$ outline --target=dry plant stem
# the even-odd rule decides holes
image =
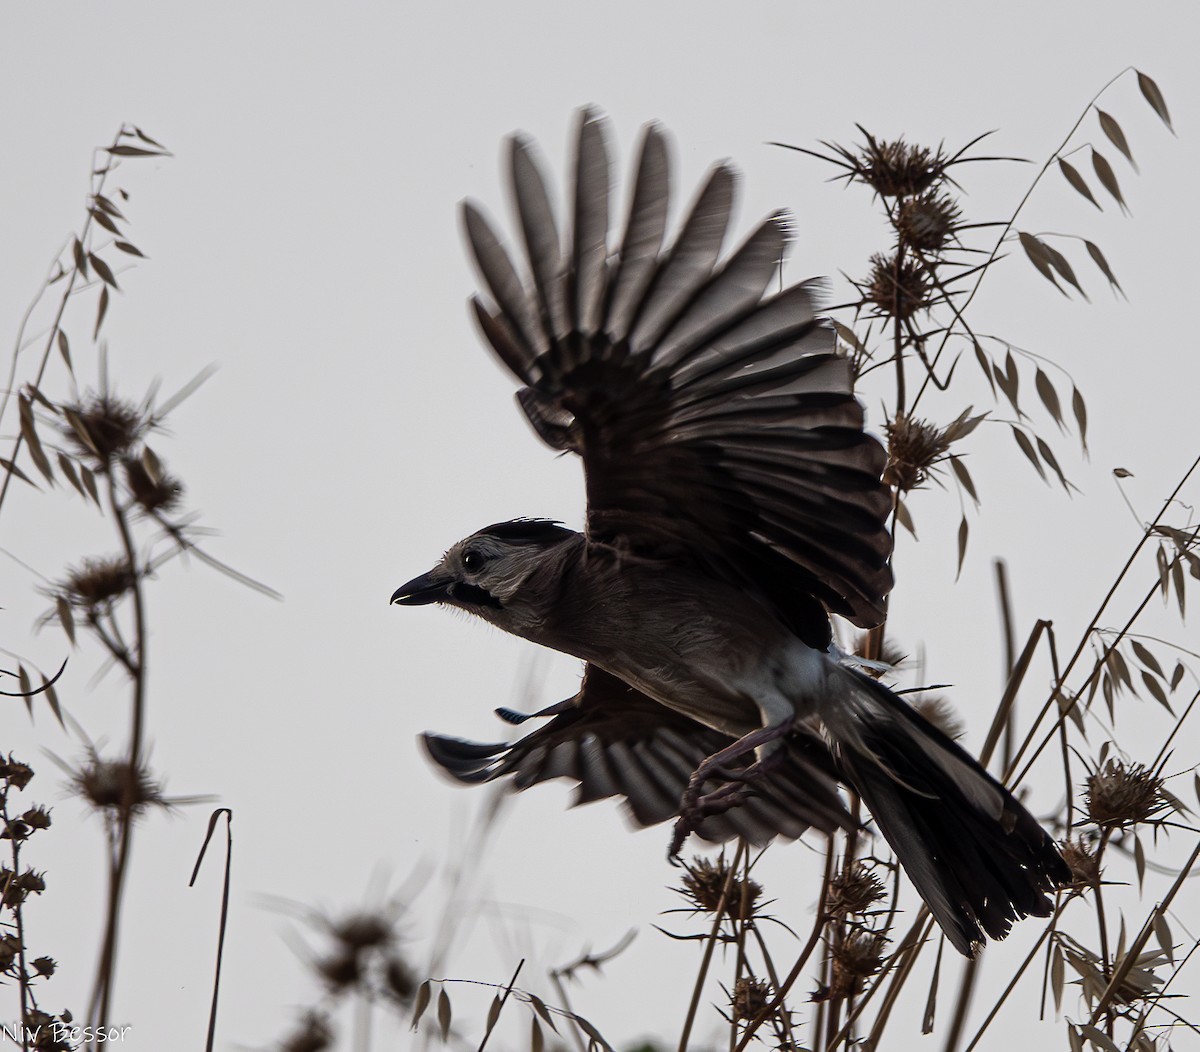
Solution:
[[[902,990],[912,972],[913,966],[922,949],[928,944],[929,932],[933,925],[933,917],[925,916],[917,918],[924,922],[920,927],[914,926],[909,933],[909,937],[896,951],[893,960],[903,957],[902,963],[896,968],[894,976],[874,1021],[865,1047],[876,1048]],[[837,1039],[849,1038],[853,1019],[849,1017],[844,1031]],[[826,1048],[830,1052],[835,1046],[831,1044]]]
[[[571,1004],[565,987],[561,980],[559,972],[551,969],[550,977],[561,1005],[565,1009],[572,1024],[569,1031],[578,1052],[587,1052],[583,1040],[581,1029],[577,1021],[575,1012]]]
[[[746,971],[746,931],[748,922],[750,902],[750,891],[749,876],[750,866],[749,851],[743,853],[741,893],[738,913],[733,921],[736,935],[737,953],[735,968],[733,991],[736,991],[738,982],[742,979]],[[737,1041],[737,1021],[731,1013],[731,1022],[729,1038],[729,1051],[734,1052]]]
[[[1113,1003],[1116,993],[1141,954],[1153,930],[1153,925],[1156,918],[1164,915],[1184,882],[1200,857],[1200,841],[1198,841],[1187,862],[1180,872],[1164,899],[1150,914],[1137,937],[1123,956],[1120,964],[1114,972],[1098,1003],[1093,1010],[1090,1023],[1094,1026],[1103,1013],[1107,1012]]]
[[[33,384],[39,389],[53,351],[64,312],[73,292],[79,271],[77,266],[72,266],[66,280],[67,282],[55,313]],[[9,380],[0,409],[1,416],[14,388],[20,348],[20,332],[17,346],[14,351]],[[109,153],[109,161],[99,170],[93,162],[92,169],[99,177],[92,194],[102,193],[107,176],[111,170],[111,160],[113,155]],[[17,432],[9,459],[11,465],[15,465],[24,441],[23,433]],[[2,508],[14,471],[9,467],[5,472],[3,481],[0,485],[0,508]],[[89,209],[78,239],[81,244],[86,244],[92,228],[92,213]],[[113,148],[119,145],[124,126],[122,125],[112,143]]]
[[[760,930],[756,924],[751,924],[750,927],[758,943],[772,988],[778,993],[781,987],[773,959]],[[786,998],[780,997],[779,1002],[780,1006],[779,1011],[785,1034],[790,1048],[799,1048],[793,1029],[789,1012],[783,1003]]]
[[[1103,882],[1098,876],[1093,886],[1095,894],[1096,912],[1100,949],[1102,975],[1106,981],[1111,980],[1111,962],[1109,952],[1109,944],[1105,911],[1102,892]],[[1097,874],[1111,835],[1111,828],[1104,828],[1096,852]],[[1110,1038],[1113,1036],[1114,1014],[1110,1008],[1106,1014],[1106,1032]]]
[[[895,967],[901,952],[916,940],[921,939],[930,922],[930,916],[926,907],[922,905],[917,911],[913,923],[899,943],[896,950],[887,960],[862,998],[849,1015],[841,1031],[835,1036],[834,1045],[838,1044],[847,1037],[852,1026],[863,1013],[890,975]],[[918,952],[924,943],[920,942],[917,948]]]
[[[1030,184],[1024,195],[1002,229],[996,243],[987,259],[979,269],[979,277],[956,314],[960,315],[964,313],[977,294],[984,278],[1012,229],[1017,219],[1043,177],[1065,148],[1104,92],[1134,67],[1128,65],[1107,82],[1090,100],[1056,149],[1052,152]],[[947,329],[932,359],[932,365],[936,366],[952,334],[952,327]],[[926,389],[933,372],[931,367],[913,401],[912,407],[914,411]]]
[[[1199,455],[1184,473],[1154,519],[1144,531],[1087,627],[1061,676],[1056,681],[1049,696],[1031,727],[1006,774],[1006,784],[1012,775],[1034,737],[1038,727],[1059,695],[1065,682],[1083,653],[1100,619],[1140,552],[1168,511],[1184,486],[1200,465]],[[1008,787],[1015,788],[1023,780],[1042,751],[1054,735],[1056,728],[1052,728],[1036,749],[1019,776]],[[1157,582],[1114,642],[1118,642],[1153,596],[1158,587]],[[1059,714],[1058,722],[1064,722],[1077,700]]]
[[[729,895],[738,868],[746,854],[747,848],[744,840],[739,840],[739,844],[725,881],[704,952],[678,1045],[678,1052],[686,1052],[697,1012],[704,983],[727,909]]]
[[[1188,703],[1164,742],[1150,768],[1157,769],[1165,757],[1172,742],[1200,698],[1200,690],[1198,690]]]
[[[116,964],[116,955],[124,888],[128,870],[131,849],[137,772],[140,768],[144,728],[146,685],[146,624],[141,572],[126,513],[118,498],[113,469],[111,465],[107,474],[109,502],[130,570],[134,614],[135,654],[128,654],[128,668],[133,681],[131,732],[124,799],[118,814],[115,851],[111,860],[109,888],[104,938],[90,1005],[90,1018],[102,1026],[108,1021]]]
[[[782,984],[776,984],[776,994],[769,1004],[748,1024],[737,1047],[736,1052],[742,1052],[750,1042],[759,1026],[774,1012],[782,1009],[787,996],[818,944],[826,921],[825,907],[828,890],[832,878],[836,841],[831,835],[828,840],[824,875],[820,896],[815,913],[813,926],[808,939],[787,977]]]
[[[218,944],[214,975],[213,988],[206,1042],[206,1052],[212,1052],[214,1045],[224,942],[227,926],[231,881],[232,834],[232,811],[228,808],[218,808],[211,814],[205,839],[201,848],[188,887],[194,886],[205,853],[219,819],[224,816],[226,820],[226,833],[227,847],[224,871],[221,907],[218,935]]]
[[[477,1052],[483,1052],[503,1008],[512,992],[514,985],[525,962],[525,958],[521,958],[509,982],[505,988],[500,1003],[500,1007],[495,1017],[489,1025],[478,1047]]]
[[[1017,970],[964,1051],[971,1052],[977,1045],[1026,971],[1056,927],[1057,921],[1065,905],[1064,901],[1058,904],[1054,915],[1049,924],[1044,928],[1031,950]]]
[[[1011,714],[1019,688],[1027,672],[1042,634],[1051,630],[1050,622],[1039,619],[1035,624],[1019,657],[1012,667],[1004,693],[995,713],[987,737],[979,755],[979,762],[984,768],[988,765],[1005,729],[1011,721]]]
[[[1188,952],[1178,963],[1159,991],[1159,996],[1155,1003],[1148,1006],[1140,1014],[1129,1037],[1127,1047],[1132,1048],[1136,1040],[1145,1028],[1150,1013],[1157,1007],[1161,1007],[1161,999],[1200,946],[1200,941],[1195,941]],[[1197,1028],[1188,1022],[1189,1027],[1194,1030]]]
[[[18,942],[18,961],[20,972],[19,983],[22,1033],[21,1052],[28,1052],[28,1024],[32,998],[27,967],[25,934],[23,923],[23,904],[15,900],[12,909]],[[7,898],[11,885],[21,871],[20,864],[20,840],[16,835],[10,838],[11,850],[11,870],[7,883],[1,891],[3,897]],[[0,807],[0,814],[5,828],[11,828],[7,806],[7,793]]]

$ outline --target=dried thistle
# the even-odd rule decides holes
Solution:
[[[941,429],[924,420],[906,415],[898,415],[886,424],[885,430],[888,441],[888,462],[883,475],[884,481],[904,493],[923,485],[937,462],[945,456],[951,444],[949,429]]]
[[[1101,869],[1098,855],[1082,838],[1069,838],[1060,844],[1061,855],[1070,869],[1074,883],[1078,887],[1096,887],[1101,879]]]
[[[332,1047],[334,1042],[334,1034],[328,1017],[322,1012],[311,1010],[303,1015],[296,1029],[278,1046],[279,1052],[321,1052]]]
[[[929,305],[930,301],[931,284],[927,270],[920,261],[910,256],[899,257],[877,253],[871,257],[871,271],[863,287],[863,293],[866,301],[875,305],[881,314],[903,320]]]
[[[951,702],[942,695],[923,694],[911,704],[913,709],[925,720],[951,739],[958,739],[964,734],[965,727]]]
[[[732,1020],[735,1022],[752,1020],[760,1015],[770,1003],[772,998],[772,990],[769,982],[751,977],[742,977],[737,980],[730,1001]]]
[[[79,402],[62,406],[66,422],[62,429],[64,434],[82,460],[91,462],[99,470],[106,470],[113,460],[128,454],[153,423],[146,406],[138,406],[107,393],[101,394],[90,392]]]
[[[961,211],[954,200],[946,194],[935,191],[929,191],[918,196],[905,198],[900,203],[896,213],[895,226],[902,241],[908,246],[923,253],[938,253],[953,236],[961,216]]]
[[[1119,759],[1112,758],[1088,777],[1086,785],[1085,809],[1090,819],[1103,829],[1111,830],[1131,826],[1153,820],[1172,806],[1163,793],[1164,779],[1141,764],[1127,765]]]
[[[329,955],[317,959],[313,966],[318,975],[334,990],[341,990],[358,985],[363,976],[363,963],[360,955],[356,952],[341,947]]]
[[[180,503],[184,490],[183,483],[163,470],[152,474],[141,458],[126,457],[123,462],[126,482],[130,493],[136,503],[147,513],[172,510]]]
[[[125,556],[86,558],[79,567],[69,570],[63,580],[51,588],[56,599],[60,597],[72,606],[92,612],[108,608],[118,599],[133,588],[135,577],[128,560]]]
[[[385,913],[374,911],[357,911],[329,924],[329,931],[337,941],[347,948],[355,951],[390,945],[396,938],[394,919]]]
[[[868,142],[854,151],[838,146],[832,148],[841,155],[847,170],[847,178],[870,186],[880,195],[886,197],[907,197],[923,193],[944,176],[948,161],[940,149],[935,152],[926,147],[910,143],[901,138],[893,141],[878,140],[861,128]]]
[[[826,896],[826,909],[832,916],[865,915],[875,904],[886,898],[886,890],[882,880],[861,860],[855,862],[848,870],[844,869],[832,877]]]
[[[109,760],[101,758],[94,748],[89,748],[86,758],[79,767],[70,771],[70,790],[87,802],[96,810],[114,818],[127,809],[131,817],[135,817],[154,807],[169,808],[172,804],[163,794],[163,785],[153,778],[145,764],[131,764],[127,759]]]
[[[882,964],[887,938],[883,933],[861,929],[849,930],[831,950],[832,967],[830,988],[827,995],[830,1000],[841,1000],[861,993],[865,980],[878,972]]]
[[[697,912],[715,913],[720,905],[726,884],[730,879],[730,869],[723,853],[715,861],[699,856],[694,857],[681,881],[683,886],[674,890],[692,903]],[[726,913],[737,920],[747,920],[755,916],[755,905],[763,890],[761,885],[752,879],[743,880],[735,875],[729,885],[729,892],[726,901]]]

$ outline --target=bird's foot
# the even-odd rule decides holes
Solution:
[[[700,784],[693,778],[682,798],[679,818],[675,823],[667,858],[674,864],[679,864],[679,853],[688,836],[697,830],[705,819],[725,812],[741,803],[750,793],[749,784],[752,780],[751,773],[753,766],[737,776],[737,780],[723,784],[708,793],[701,795]]]

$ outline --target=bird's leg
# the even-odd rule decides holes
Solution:
[[[685,840],[708,817],[725,812],[743,801],[755,782],[780,762],[784,754],[780,741],[792,728],[794,722],[790,720],[758,728],[702,761],[690,778],[681,800],[680,813],[674,827],[668,858],[675,861]],[[756,750],[772,744],[776,745],[743,770],[733,773],[727,769],[730,764]],[[703,784],[714,776],[724,778],[725,782],[707,794],[702,793]]]

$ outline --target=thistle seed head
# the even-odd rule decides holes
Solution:
[[[946,431],[924,420],[906,415],[898,415],[886,424],[885,431],[888,442],[888,462],[883,475],[884,482],[896,487],[902,494],[924,485],[935,464],[948,452],[951,442]]]
[[[701,856],[694,857],[681,881],[683,887],[674,889],[691,903],[698,912],[715,913],[719,907],[730,872],[729,866],[723,854],[714,861]],[[754,916],[756,903],[762,893],[762,886],[752,879],[744,881],[736,876],[732,878],[726,903],[726,913],[735,919],[746,920]]]
[[[917,259],[906,255],[897,262],[896,254],[888,255],[877,253],[871,257],[871,271],[864,285],[864,294],[866,301],[874,305],[881,315],[903,320],[929,305],[932,286],[926,269]]]
[[[896,226],[898,234],[905,244],[918,251],[929,254],[939,252],[954,235],[961,213],[955,201],[946,194],[935,191],[929,191],[918,196],[906,198],[900,204],[896,214]]]
[[[1172,806],[1163,794],[1163,779],[1141,764],[1127,765],[1117,758],[1110,758],[1104,765],[1089,776],[1086,785],[1085,808],[1089,818],[1101,828],[1116,829],[1151,821]]]

